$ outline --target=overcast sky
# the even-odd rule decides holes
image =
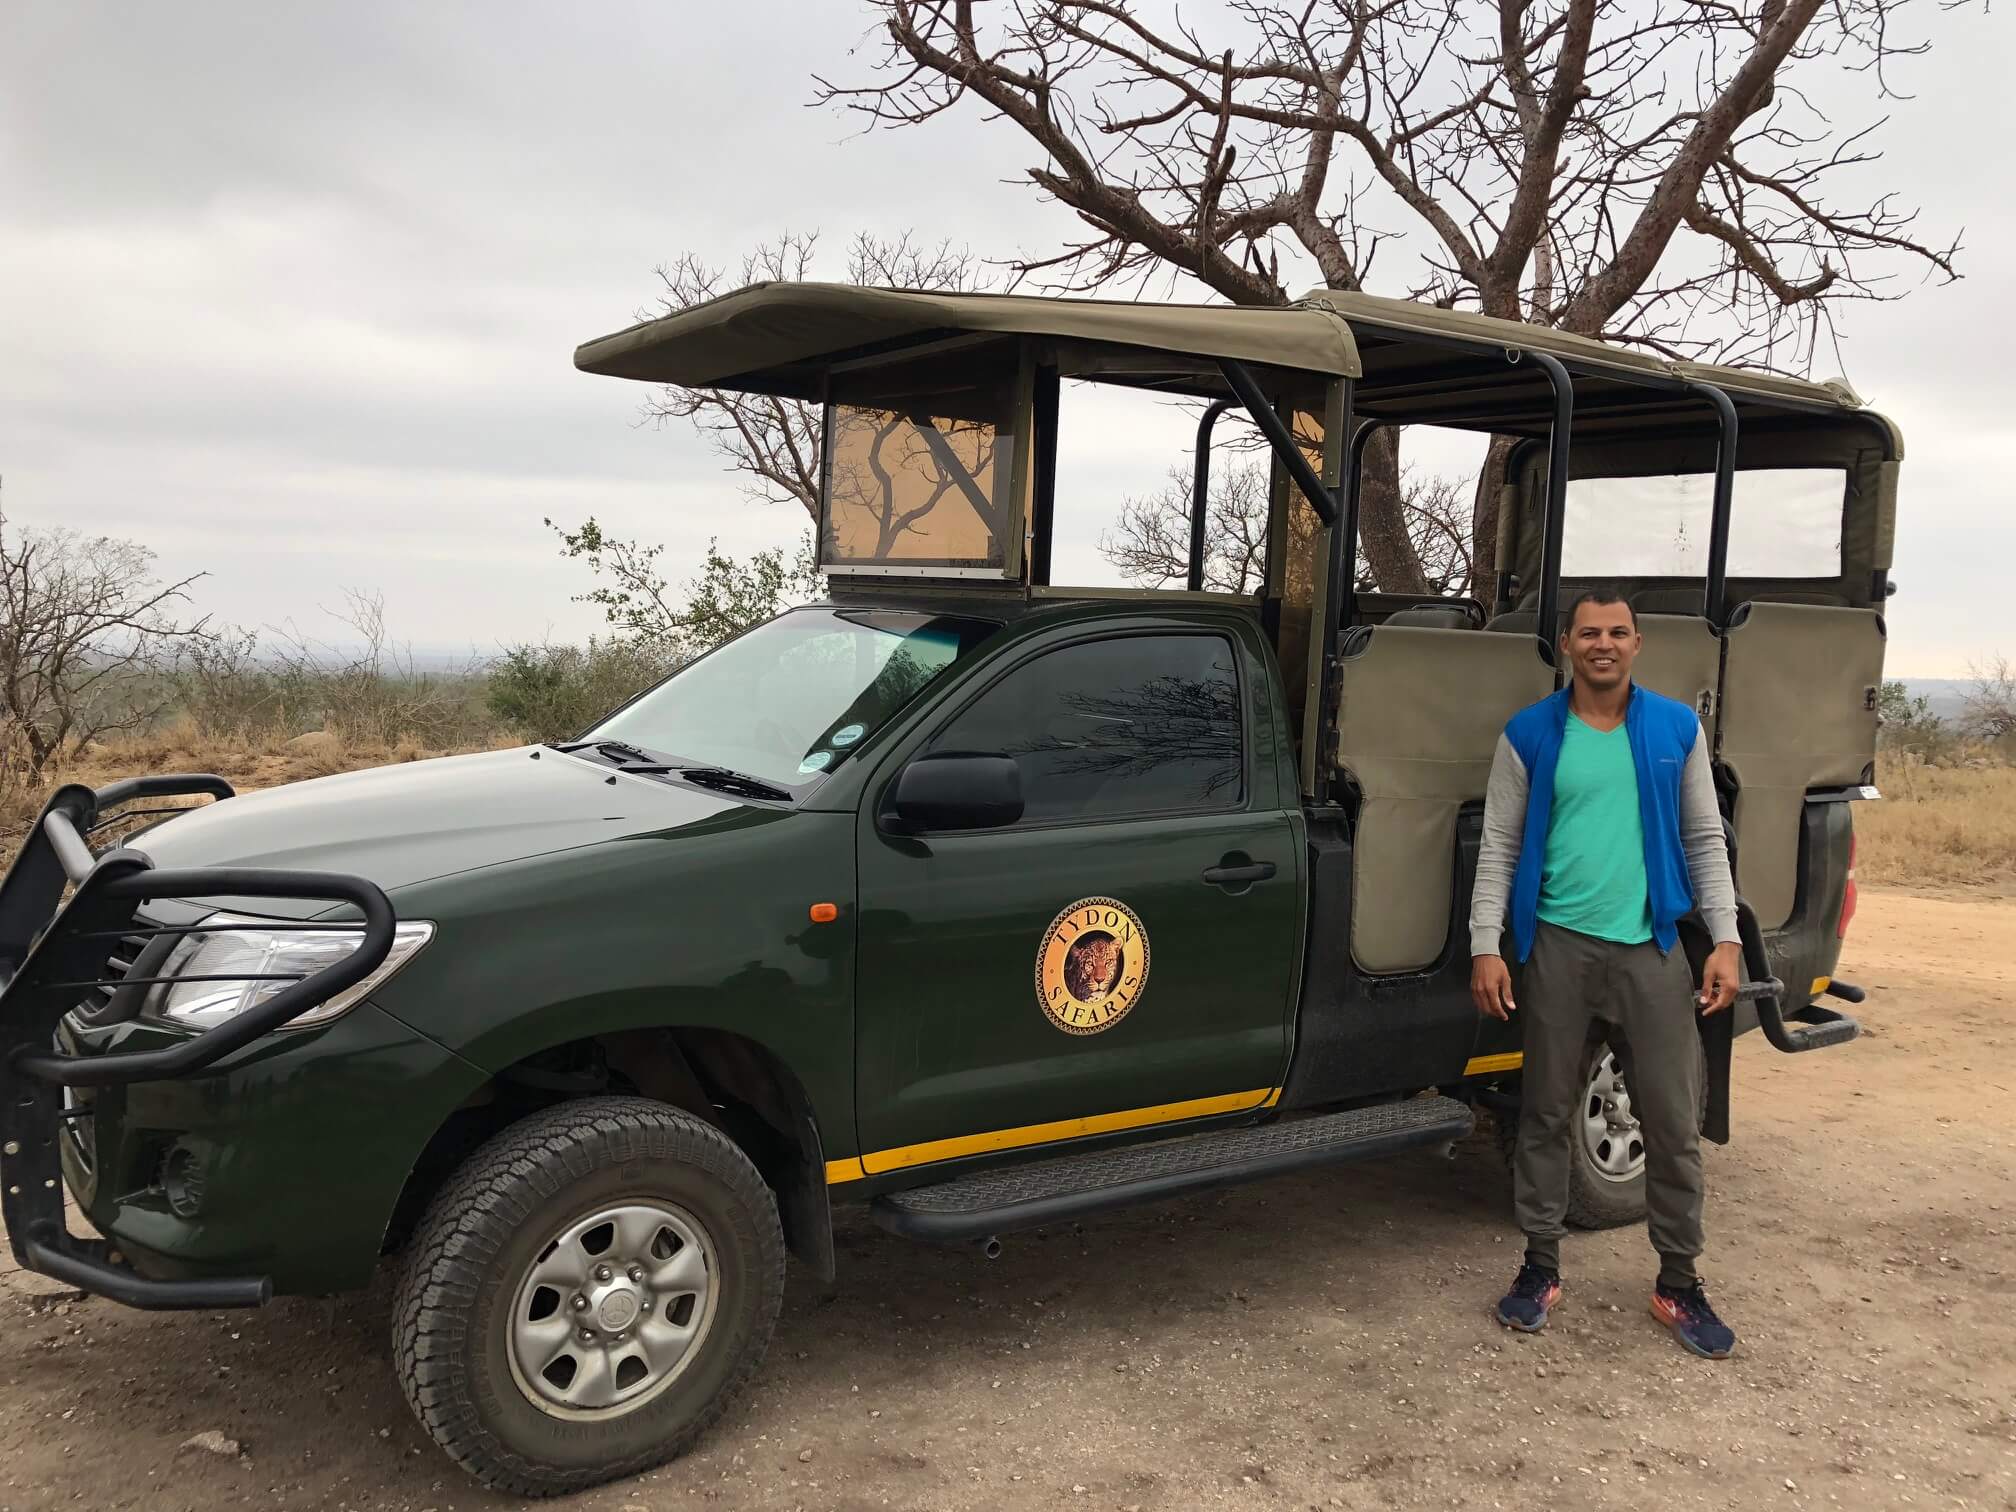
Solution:
[[[15,0],[0,13],[0,468],[9,519],[137,538],[174,574],[203,570],[199,606],[251,627],[316,619],[349,586],[383,591],[394,632],[423,648],[488,650],[506,641],[586,635],[596,617],[568,599],[588,583],[540,523],[596,515],[611,528],[663,542],[680,577],[713,535],[734,553],[796,538],[796,508],[750,505],[696,436],[639,424],[636,387],[574,372],[570,352],[581,339],[626,325],[653,296],[653,266],[688,250],[720,262],[782,229],[823,232],[836,276],[850,235],[915,227],[995,256],[1052,248],[1070,219],[1009,182],[1035,158],[1018,134],[969,110],[918,131],[862,136],[831,112],[808,107],[812,72],[863,72],[868,18],[845,0],[785,5],[93,5]],[[1910,438],[1899,524],[1890,668],[1908,676],[1964,675],[1970,658],[2016,650],[2016,387],[2011,372],[2012,109],[2005,66],[2016,45],[2009,9],[1942,13],[1928,5],[1908,16],[1937,46],[1891,75],[1917,98],[1893,104],[1885,180],[1922,207],[1931,233],[1966,227],[1965,282],[1846,313],[1848,375]]]

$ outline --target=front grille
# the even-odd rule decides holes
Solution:
[[[95,1127],[91,1107],[93,1096],[88,1090],[66,1085],[63,1089],[63,1130],[83,1171],[88,1176],[96,1173]],[[65,1053],[60,1038],[57,1045],[58,1053]]]
[[[131,973],[141,954],[154,938],[144,934],[129,934],[116,941],[100,975],[107,980],[121,981]],[[89,988],[75,1011],[86,1022],[97,1020],[110,1005],[118,989],[112,985]]]
[[[157,977],[182,936],[174,931],[164,932],[150,920],[135,916],[132,930],[115,941],[101,968],[92,968],[92,976],[108,985],[84,988],[69,1018],[79,1026],[96,1027],[126,1022],[136,1017],[149,989],[136,980]],[[125,985],[128,978],[136,979],[134,985]]]

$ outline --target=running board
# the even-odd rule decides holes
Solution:
[[[1151,1202],[1327,1164],[1345,1163],[1423,1146],[1449,1146],[1469,1135],[1474,1121],[1467,1105],[1443,1096],[1426,1096],[1348,1111],[1208,1132],[1146,1144],[1106,1149],[980,1173],[937,1184],[881,1195],[870,1204],[871,1215],[879,1225],[908,1238],[947,1243],[988,1238],[998,1233],[1077,1218],[1133,1204]]]

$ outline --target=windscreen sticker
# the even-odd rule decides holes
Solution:
[[[1070,1035],[1092,1035],[1113,1027],[1133,1008],[1145,990],[1150,964],[1148,935],[1138,915],[1118,899],[1091,896],[1075,902],[1056,916],[1043,936],[1036,961],[1035,984],[1040,1007],[1055,1027]]]
[[[865,732],[865,727],[858,723],[844,726],[834,732],[830,737],[830,742],[833,746],[843,748],[850,746],[862,738]]]
[[[798,765],[799,774],[817,773],[828,767],[833,759],[833,753],[825,750],[816,750],[807,755]]]

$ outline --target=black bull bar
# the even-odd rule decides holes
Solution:
[[[66,1227],[59,1133],[67,1111],[62,1090],[190,1076],[363,981],[385,961],[395,939],[396,914],[380,887],[343,874],[247,868],[160,869],[144,852],[122,846],[94,856],[87,841],[104,812],[134,800],[195,796],[229,799],[234,789],[219,776],[165,775],[132,779],[98,790],[68,785],[52,794],[0,888],[0,1201],[10,1248],[19,1265],[127,1305],[151,1309],[255,1307],[271,1298],[267,1276],[161,1281],[136,1274],[104,1240],[75,1238]],[[290,984],[256,1006],[173,1046],[77,1057],[56,1049],[60,1021],[93,990],[143,989],[170,978],[113,974],[109,960],[119,943],[134,936],[187,936],[213,932],[201,923],[175,926],[141,923],[139,909],[149,899],[263,898],[349,903],[362,917],[362,940],[348,955],[310,974],[282,974]]]

